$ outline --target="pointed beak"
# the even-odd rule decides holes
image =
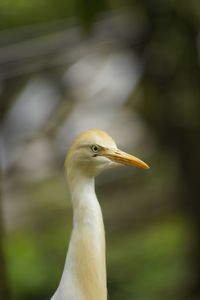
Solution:
[[[143,161],[136,157],[126,153],[118,149],[105,149],[102,155],[108,158],[114,162],[124,165],[128,166],[132,166],[144,169],[149,169],[150,167]]]

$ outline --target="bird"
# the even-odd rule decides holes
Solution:
[[[95,182],[94,178],[104,170],[119,166],[133,166],[145,169],[149,169],[149,167],[145,162],[134,156],[119,150],[114,140],[104,131],[100,129],[90,129],[79,134],[70,147],[64,163],[64,167],[73,210],[73,226],[63,271],[59,285],[51,300],[107,300],[107,290],[106,257],[105,234],[102,212],[95,191]]]

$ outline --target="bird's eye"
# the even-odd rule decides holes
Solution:
[[[97,153],[99,149],[97,145],[92,145],[91,148],[92,151],[96,153]]]

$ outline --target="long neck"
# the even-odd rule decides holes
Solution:
[[[65,265],[63,274],[59,288],[64,288],[64,292],[61,294],[65,294],[67,300],[107,300],[106,277],[105,250],[105,239],[104,228],[101,210],[99,203],[96,197],[94,185],[94,178],[84,176],[79,173],[77,174],[71,174],[68,177],[68,183],[70,190],[73,209],[73,228]],[[66,286],[68,286],[70,281],[70,286],[71,292],[66,291]]]

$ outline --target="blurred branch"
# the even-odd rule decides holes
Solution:
[[[13,81],[13,78],[8,79],[10,80],[4,81],[4,83],[0,97],[0,125],[3,124],[4,119],[12,106],[14,101],[16,100],[16,96],[19,91],[20,91],[22,87],[25,83],[27,79],[23,78],[15,78]]]
[[[129,38],[134,36],[137,40],[138,29],[137,26],[133,26],[133,19],[126,12],[125,14],[121,14],[104,17],[93,25],[93,31],[95,31],[95,35],[91,34],[90,39],[87,40],[83,28],[77,25],[70,28],[70,23],[64,20],[59,22],[34,25],[6,31],[0,33],[0,80],[5,80],[9,78],[23,75],[55,67],[60,67],[70,63],[70,59],[74,59],[74,50],[77,49],[76,54],[84,50],[86,40],[89,44],[94,39],[96,45],[102,42],[105,48],[105,40],[114,42],[126,44]],[[120,27],[117,25],[120,21]]]

